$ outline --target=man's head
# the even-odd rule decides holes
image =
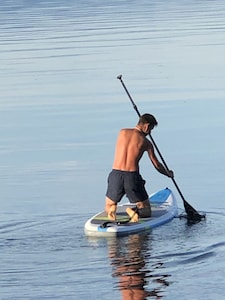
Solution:
[[[153,115],[147,113],[140,116],[139,120],[138,125],[146,135],[150,133],[153,128],[158,125],[158,123],[156,119]]]
[[[145,114],[144,114],[141,116],[140,117],[138,124],[146,124],[146,123],[150,124],[151,127],[157,126],[158,123],[156,119],[153,115],[147,113]]]

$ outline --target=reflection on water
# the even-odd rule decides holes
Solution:
[[[0,2],[0,77],[2,85],[0,89],[1,94],[7,101],[0,100],[0,106],[18,105],[59,104],[92,101],[110,101],[114,103],[117,99],[114,77],[119,73],[128,74],[135,80],[135,86],[139,87],[138,95],[142,94],[143,99],[149,101],[149,92],[156,99],[167,99],[195,98],[197,92],[199,97],[203,95],[208,98],[212,92],[217,92],[217,97],[221,97],[218,92],[223,91],[224,65],[224,1],[198,1],[198,3],[174,1],[130,1],[128,6],[126,1],[61,1],[57,0],[47,1],[10,1],[5,0]]]
[[[164,273],[163,268],[163,264],[158,258],[158,261],[151,262],[151,235],[146,234],[144,235],[131,235],[125,238],[109,240],[108,246],[109,250],[109,256],[111,260],[112,270],[112,276],[116,278],[118,287],[121,292],[122,298],[124,300],[143,300],[152,297],[155,299],[161,299],[163,296],[163,292],[170,283],[168,280],[169,275]]]

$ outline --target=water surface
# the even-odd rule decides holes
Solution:
[[[224,100],[225,4],[221,1],[137,1],[114,0],[109,3],[102,1],[16,1],[4,0],[0,3],[0,157],[1,221],[0,225],[1,273],[1,299],[175,299],[224,299],[224,266],[223,261],[225,246],[223,231],[225,219],[225,207],[223,199],[224,158]],[[116,135],[121,127],[134,127],[138,118],[116,76],[123,73],[123,78],[140,111],[154,113],[160,125],[153,131],[153,136],[170,168],[174,170],[176,180],[188,202],[200,211],[208,213],[206,221],[189,227],[183,219],[178,219],[149,233],[116,239],[89,239],[84,236],[83,227],[86,220],[103,208],[107,174],[111,170]],[[146,187],[150,193],[167,186],[175,190],[181,213],[183,209],[182,200],[170,180],[155,172],[145,156],[141,164],[141,171],[147,182]]]

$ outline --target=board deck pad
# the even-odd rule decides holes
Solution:
[[[170,190],[166,189],[165,189],[150,197],[151,208],[152,210],[152,215],[151,217],[143,218],[139,218],[139,221],[136,223],[142,223],[150,220],[160,216],[165,210],[165,208],[160,209],[159,205],[165,203],[165,201],[170,193]],[[126,212],[126,208],[135,208],[135,205],[129,204],[125,204],[123,205],[118,205],[116,215],[116,222],[125,222],[127,221],[127,223],[121,224],[124,226],[134,225],[134,223],[130,222],[128,222],[129,221],[129,217],[127,213]],[[101,225],[110,220],[107,215],[108,214],[104,211],[96,215],[91,221],[92,224],[96,224]],[[153,208],[157,206],[157,209]]]
[[[177,205],[176,200],[171,190],[166,188],[151,195],[149,201],[150,199],[152,213],[151,217],[143,218],[139,218],[138,222],[130,222],[130,219],[126,211],[127,208],[135,208],[135,204],[127,202],[128,203],[117,205],[116,220],[115,222],[110,220],[109,219],[105,211],[100,212],[87,220],[84,227],[85,233],[87,236],[102,237],[117,237],[131,234],[151,229],[164,224],[168,222],[174,218],[177,214]]]

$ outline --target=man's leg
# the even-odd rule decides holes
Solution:
[[[138,222],[139,217],[137,211],[136,212],[137,208],[127,208],[126,211],[130,218],[130,222]]]
[[[114,201],[113,201],[107,197],[106,196],[105,203],[105,210],[107,213],[109,219],[115,221],[116,219],[116,212],[117,206]]]
[[[151,208],[150,203],[148,199],[141,201],[136,203],[136,208],[127,208],[126,211],[130,218],[130,222],[138,222],[139,218],[140,217],[144,218],[151,217]]]
[[[136,204],[139,212],[139,216],[144,218],[151,217],[151,206],[149,200],[150,199],[146,199],[146,200],[140,202],[136,202],[138,203]]]

